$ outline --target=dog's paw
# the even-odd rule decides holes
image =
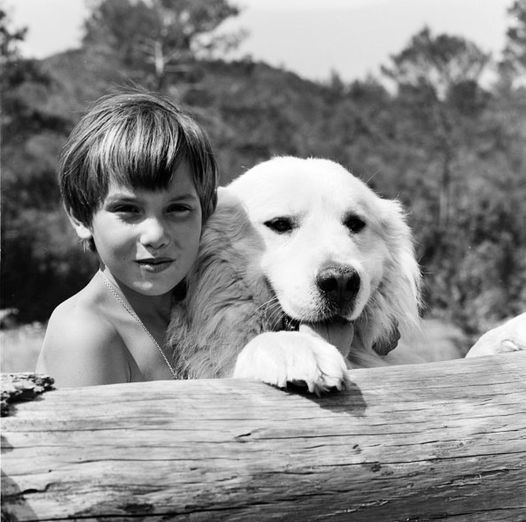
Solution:
[[[267,332],[259,335],[247,344],[238,357],[234,371],[233,378],[245,378],[259,380],[283,388],[289,383],[305,383],[311,393],[319,394],[334,388],[342,390],[348,383],[345,360],[337,348],[318,337],[298,332]]]
[[[526,351],[526,313],[522,314],[491,330],[482,335],[469,351],[465,357],[472,357],[489,355],[493,355],[518,351]]]

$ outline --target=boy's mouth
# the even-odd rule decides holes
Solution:
[[[146,270],[152,272],[159,272],[167,268],[175,261],[171,258],[163,257],[157,258],[147,258],[136,260],[137,264]]]

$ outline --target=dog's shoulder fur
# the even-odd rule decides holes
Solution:
[[[250,340],[262,332],[272,330],[274,321],[270,321],[266,310],[266,304],[274,298],[263,276],[257,268],[262,248],[261,240],[253,228],[240,202],[223,188],[219,193],[219,203],[216,211],[209,219],[203,233],[200,250],[193,269],[186,279],[187,290],[185,299],[175,304],[168,332],[168,344],[172,347],[174,367],[181,378],[205,378],[229,376],[232,372],[239,351]]]

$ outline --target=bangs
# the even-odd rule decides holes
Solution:
[[[93,214],[105,200],[111,182],[136,190],[141,189],[155,191],[168,189],[182,162],[188,162],[194,184],[200,199],[203,223],[214,210],[217,200],[216,190],[218,179],[217,165],[207,135],[191,117],[180,110],[168,100],[145,93],[132,93],[104,97],[85,115],[73,130],[63,150],[59,166],[60,187],[66,210],[85,224],[90,224]]]
[[[162,190],[169,186],[180,162],[188,156],[188,147],[184,134],[178,126],[174,126],[173,118],[162,112],[155,112],[146,107],[137,107],[136,114],[128,114],[117,124],[113,123],[102,135],[98,143],[90,149],[88,160],[90,170],[102,185],[110,181],[135,189]]]

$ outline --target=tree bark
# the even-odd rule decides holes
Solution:
[[[37,400],[13,405],[11,415],[3,419],[2,464],[2,515],[8,520],[67,520],[81,518],[121,520],[328,520],[361,521],[428,520],[438,518],[484,521],[526,520],[526,352],[506,355],[424,364],[349,371],[353,384],[346,392],[328,394],[320,398],[302,393],[282,391],[258,382],[230,380],[163,381],[48,391]]]

